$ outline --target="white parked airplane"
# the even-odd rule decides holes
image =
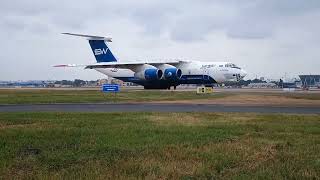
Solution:
[[[76,67],[83,66],[87,69],[94,69],[108,76],[127,82],[132,82],[144,86],[145,89],[169,89],[173,86],[174,88],[181,84],[196,84],[211,85],[217,83],[222,83],[232,81],[239,81],[246,76],[247,72],[234,64],[229,62],[207,62],[191,61],[171,60],[160,62],[121,62],[116,59],[107,45],[106,42],[112,42],[110,38],[105,37],[88,35],[67,33],[62,33],[67,35],[78,36],[87,38],[97,62],[98,63],[87,65],[58,65],[54,67]]]

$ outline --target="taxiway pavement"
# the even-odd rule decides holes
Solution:
[[[0,105],[0,112],[241,112],[264,113],[279,113],[302,114],[320,114],[320,107],[292,107],[270,106],[254,106],[232,105],[224,105],[202,104],[156,104],[130,103],[116,103],[114,104],[42,104],[20,105]]]

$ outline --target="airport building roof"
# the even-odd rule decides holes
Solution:
[[[299,75],[300,78],[303,85],[306,86],[320,86],[320,75]]]

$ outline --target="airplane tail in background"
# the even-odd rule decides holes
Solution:
[[[92,51],[95,57],[97,62],[116,62],[117,60],[114,56],[111,51],[108,47],[106,43],[106,41],[108,42],[112,42],[111,39],[112,38],[108,38],[99,36],[85,35],[79,34],[65,33],[61,33],[64,34],[69,35],[82,37],[86,37],[89,41]]]

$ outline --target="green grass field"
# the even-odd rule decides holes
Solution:
[[[141,90],[137,91],[131,90],[127,90],[119,92],[115,97],[115,93],[107,94],[102,92],[98,90],[72,90],[28,89],[0,89],[0,104],[40,104],[63,103],[103,103],[126,102],[150,102],[183,100],[210,99],[215,99],[224,98],[229,96],[250,95],[260,96],[265,98],[272,97],[285,97],[290,99],[311,100],[320,100],[320,93],[310,93],[312,94],[304,93],[274,93],[252,92],[216,92],[212,94],[203,94],[199,95],[192,91],[183,91],[185,92],[177,91],[145,91]]]
[[[0,179],[51,179],[62,178],[74,179],[139,178],[156,179],[160,178],[179,179],[205,178],[220,179],[320,179],[320,115],[271,115],[230,113],[226,114],[222,113],[79,113],[0,113]]]
[[[105,103],[114,102],[138,102],[155,101],[178,100],[207,99],[222,98],[228,95],[224,93],[220,93],[201,95],[197,95],[196,92],[183,92],[161,91],[125,91],[119,92],[115,97],[115,93],[110,93],[106,94],[98,90],[38,90],[34,89],[26,90],[19,90],[14,89],[10,90],[0,90],[0,104],[31,104],[35,103],[39,104],[52,103],[100,103],[107,102]]]

